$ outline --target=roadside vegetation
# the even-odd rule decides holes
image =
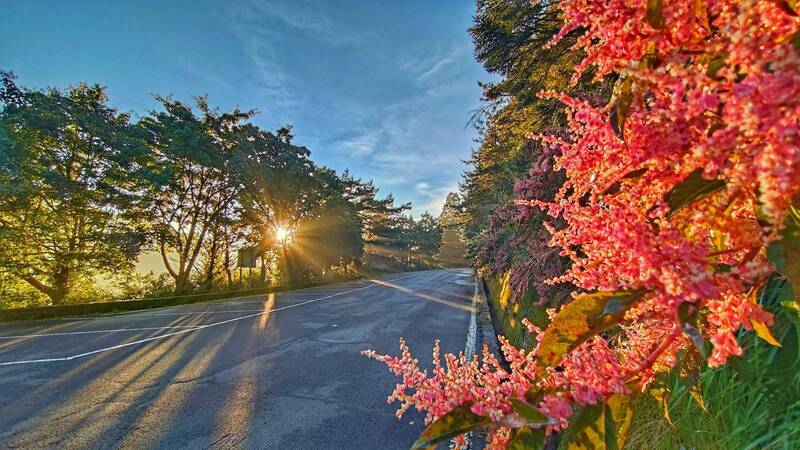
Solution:
[[[10,72],[0,73],[0,308],[64,304],[180,295],[298,284],[334,278],[340,273],[395,270],[435,266],[443,232],[436,218],[426,213],[416,220],[408,214],[411,204],[396,204],[392,195],[380,196],[376,185],[313,163],[308,149],[294,144],[291,126],[284,126],[272,133],[251,123],[256,111],[220,111],[198,96],[191,105],[168,97],[156,96],[153,111],[138,118],[111,108],[104,87],[81,83],[65,90],[24,88]],[[159,256],[163,270],[144,274],[134,271],[135,262],[146,253]],[[380,256],[365,256],[365,247],[379,251]]]
[[[500,80],[484,84],[483,105],[473,116],[482,136],[461,186],[456,218],[476,270],[486,281],[498,333],[503,335],[503,365],[492,354],[471,360],[447,354],[440,366],[438,344],[434,348],[435,369],[423,372],[403,341],[399,357],[364,352],[385,363],[402,381],[388,399],[426,411],[428,426],[413,448],[424,448],[455,438],[455,446],[463,448],[465,431],[486,430],[490,448],[791,449],[800,447],[800,320],[797,300],[800,170],[800,18],[792,2],[671,2],[478,0],[472,35],[477,59]]]

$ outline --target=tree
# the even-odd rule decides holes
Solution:
[[[134,139],[129,117],[107,106],[106,91],[98,85],[78,84],[63,92],[55,89],[37,91],[18,88],[11,74],[2,73],[3,87],[0,91],[0,182],[0,267],[47,295],[53,304],[63,303],[71,295],[77,282],[100,273],[115,273],[130,268],[146,238],[135,200],[135,174],[139,172],[146,157],[143,147]]]
[[[290,126],[286,126],[278,130],[277,135],[252,127],[245,151],[246,159],[241,175],[244,185],[239,201],[241,207],[245,241],[259,249],[262,266],[262,282],[266,282],[267,267],[267,255],[276,252],[285,255],[284,243],[276,238],[276,231],[281,230],[290,233],[296,232],[299,223],[305,216],[305,204],[315,184],[314,173],[317,169],[309,157],[310,153],[306,147],[291,145]]]
[[[412,248],[421,254],[428,256],[433,256],[438,253],[442,243],[442,237],[443,231],[438,221],[428,212],[423,212],[419,219],[414,222]]]
[[[438,221],[441,227],[446,229],[455,228],[459,228],[463,225],[464,215],[461,197],[457,192],[452,192],[447,195],[441,212]]]
[[[164,110],[143,118],[139,123],[154,162],[154,167],[150,172],[146,189],[152,230],[166,269],[175,282],[175,293],[184,293],[190,289],[190,277],[208,236],[220,223],[225,213],[242,192],[243,184],[237,175],[246,161],[242,148],[247,144],[251,129],[243,124],[254,113],[235,110],[224,114],[211,109],[203,97],[195,99],[201,116],[197,116],[189,106],[167,98],[157,97]]]
[[[341,176],[341,180],[344,196],[354,207],[363,228],[364,240],[369,242],[379,240],[381,230],[394,218],[409,210],[411,205],[407,203],[395,206],[394,197],[390,194],[383,198],[378,198],[379,189],[371,180],[365,183],[351,176],[346,169]]]

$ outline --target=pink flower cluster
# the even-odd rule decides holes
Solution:
[[[631,85],[630,106],[617,131],[610,124],[609,115],[625,94],[620,88],[607,106],[599,107],[556,93],[543,94],[561,99],[569,108],[570,138],[543,136],[544,141],[561,149],[555,168],[565,170],[568,179],[552,203],[529,197],[519,202],[546,208],[550,215],[567,221],[567,227],[551,229],[554,244],[573,262],[568,273],[550,282],[570,282],[588,290],[648,289],[651,293],[641,307],[629,314],[630,321],[660,320],[664,327],[672,327],[677,308],[685,301],[708,310],[704,330],[714,345],[710,365],[724,364],[729,355],[742,354],[733,334],[753,321],[770,322],[770,316],[745,297],[748,290],[774,270],[764,257],[765,246],[778,237],[791,201],[800,188],[800,57],[791,42],[800,28],[800,20],[774,2],[716,0],[664,2],[662,28],[656,28],[647,14],[647,1],[611,0],[576,0],[558,3],[566,19],[565,31],[580,28],[587,30],[575,46],[587,55],[579,71],[594,65],[598,79],[614,72]],[[668,193],[699,168],[707,179],[724,180],[724,189],[675,211],[667,202]]]
[[[442,363],[438,340],[434,344],[432,369],[430,374],[419,366],[404,340],[400,340],[401,356],[381,355],[372,350],[362,351],[364,355],[385,363],[401,380],[387,401],[401,403],[396,416],[401,417],[411,406],[426,413],[426,423],[430,423],[456,407],[466,403],[472,403],[471,409],[474,414],[488,417],[497,425],[489,431],[488,440],[492,448],[504,448],[509,435],[509,428],[521,425],[522,419],[512,411],[511,399],[524,400],[527,391],[548,389],[554,392],[544,396],[536,406],[553,422],[549,429],[560,429],[566,426],[572,411],[572,403],[593,404],[602,396],[629,392],[629,388],[620,381],[626,370],[619,364],[614,352],[604,340],[597,338],[569,354],[558,370],[549,368],[545,377],[537,375],[536,349],[530,352],[515,348],[500,336],[503,352],[511,370],[504,369],[495,356],[485,346],[480,357],[467,358],[463,355],[446,354]],[[542,331],[526,321],[526,326],[541,339]],[[465,441],[456,440],[457,449]],[[586,371],[587,364],[596,370]]]

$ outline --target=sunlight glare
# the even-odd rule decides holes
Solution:
[[[284,226],[277,226],[274,230],[274,234],[277,240],[282,242],[288,240],[290,236],[290,232],[288,228]]]

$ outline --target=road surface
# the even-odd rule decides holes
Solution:
[[[422,417],[414,412],[397,421],[394,415],[396,407],[385,402],[396,381],[383,364],[359,355],[366,348],[397,354],[399,337],[404,336],[419,359],[428,362],[433,339],[441,338],[444,351],[456,352],[464,350],[475,282],[467,269],[407,273],[297,291],[137,312],[114,316],[0,324],[0,444],[9,448],[214,448],[323,449],[407,449],[423,428]]]

